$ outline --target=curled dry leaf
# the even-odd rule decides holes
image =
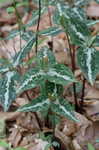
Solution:
[[[56,126],[55,133],[55,137],[57,137],[60,141],[64,148],[65,149],[71,150],[71,146],[72,146],[71,144],[72,140],[71,142],[71,137],[66,136],[64,132],[63,134],[62,130],[61,132],[59,126]]]
[[[40,139],[36,139],[32,142],[34,143],[32,143],[26,147],[28,150],[44,150],[45,148],[49,143],[46,141],[44,141]],[[49,147],[48,150],[51,150]]]
[[[20,112],[0,112],[0,118],[3,118],[1,119],[5,121],[16,120],[16,118],[22,113]]]
[[[32,133],[40,130],[39,127],[39,126],[36,119],[34,114],[30,112],[28,113],[21,113],[19,117],[17,118],[16,123],[17,125],[25,129],[30,132],[32,132]]]
[[[78,135],[75,135],[77,136],[73,139],[76,140],[79,145],[80,145],[82,149],[87,150],[87,144],[90,142],[95,148],[95,150],[99,150],[99,143],[96,143],[96,139],[98,139],[99,137],[99,121],[95,121],[97,122],[92,122],[94,123],[86,128],[86,131],[85,135],[81,135],[80,131],[79,130]],[[75,150],[77,150],[76,147]]]
[[[79,69],[75,71],[75,77],[76,77],[80,76],[82,72],[81,71],[80,69]]]
[[[95,102],[89,105],[85,108],[87,117],[91,119],[93,121],[99,121],[99,101],[95,101]]]
[[[26,98],[19,98],[21,97],[15,99],[17,100],[15,101],[18,106],[22,106],[28,103],[30,101]]]
[[[6,135],[6,121],[10,121],[14,120],[19,116],[20,112],[9,112],[11,113],[5,112],[0,112],[0,119],[1,117],[0,122],[0,138],[4,138]]]
[[[57,126],[60,131],[64,134],[66,135],[64,136],[71,136],[76,132],[77,128],[76,127],[76,123],[73,121],[66,118],[64,118],[58,126]]]
[[[91,121],[90,121],[84,116],[76,112],[75,113],[75,117],[80,121],[77,123],[76,124],[77,131],[82,130],[83,130],[83,136],[85,133],[85,131],[84,128],[85,130],[88,126],[92,124]]]
[[[34,134],[28,133],[30,134],[25,135],[21,141],[19,145],[21,147],[25,147],[23,146],[28,147],[29,145],[29,144],[33,143],[34,140],[39,137],[39,134],[38,133]]]
[[[83,116],[77,113],[77,114],[76,118],[78,115],[80,122],[80,124],[78,123],[80,125],[79,127],[81,128],[77,128],[80,130],[76,130],[78,131],[73,135],[73,138],[74,136],[73,141],[75,140],[78,145],[80,145],[81,148],[85,150],[87,150],[87,145],[89,142],[95,146],[96,150],[99,150],[98,147],[99,149],[99,144],[97,147],[96,143],[96,139],[98,139],[99,137],[99,131],[98,133],[99,129],[99,121],[93,122],[92,122],[88,120]],[[75,146],[75,150],[77,150],[76,148]]]
[[[70,62],[70,59],[68,55],[68,46],[67,42],[65,43],[66,42],[62,39],[54,38],[53,47],[55,56],[58,63],[67,64]]]
[[[95,99],[99,99],[99,90],[94,88],[95,87],[90,87],[89,86],[88,91],[85,96],[84,99],[91,99],[91,100]]]
[[[20,131],[20,129],[16,124],[15,127],[11,128],[10,131],[11,133],[8,139],[8,143],[9,141],[13,147],[17,147],[18,146],[20,141],[21,141],[22,135]]]
[[[74,139],[72,142],[73,146],[75,149],[76,150],[82,150],[81,146],[78,144],[77,140]]]
[[[82,140],[85,140],[81,137],[85,137],[86,133],[86,129],[90,126],[92,125],[92,123],[82,115],[78,113],[75,112],[75,114],[76,118],[80,121],[77,123],[76,123],[67,119],[62,120],[59,126],[58,124],[55,130],[55,136],[60,139],[60,140],[63,144],[66,150],[66,147],[69,150],[73,149],[74,150],[83,150],[79,147],[81,147],[79,142],[78,140],[81,140],[82,143]],[[77,139],[76,138],[77,136]]]
[[[22,47],[27,43],[25,41],[21,39],[21,45],[20,44],[20,36],[15,36],[17,37],[13,38],[13,40],[9,40],[5,42],[6,41],[0,41],[0,56],[1,58],[5,58],[12,59],[12,57],[14,57],[16,53],[20,51],[20,46]]]

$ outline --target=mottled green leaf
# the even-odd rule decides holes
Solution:
[[[97,51],[93,48],[89,48],[88,47],[84,48],[79,48],[78,50],[77,57],[78,65],[79,65],[87,80],[93,85],[93,83],[96,78],[96,76],[99,71],[99,51]]]
[[[63,31],[62,30],[62,29],[58,27],[51,27],[49,28],[39,32],[39,35],[50,36],[55,36]]]
[[[87,22],[87,16],[83,8],[74,7],[74,8],[71,9],[71,8],[68,9],[68,13],[70,16],[70,18],[73,18],[78,19],[85,22],[86,20]]]
[[[9,69],[9,68],[5,66],[0,66],[0,73],[4,73],[10,70]]]
[[[9,62],[5,60],[4,62],[1,62],[0,67],[0,73],[4,73],[7,72],[12,69],[12,63]]]
[[[86,14],[83,9],[83,8],[74,7],[71,9],[72,8],[67,5],[63,5],[62,3],[57,3],[57,8],[54,13],[53,18],[53,20],[55,24],[59,24],[60,26],[60,19],[63,15],[66,19],[71,20],[72,20],[72,17],[75,21],[77,19],[83,21],[87,20]]]
[[[32,102],[23,106],[18,109],[18,111],[23,112],[30,112],[30,111],[34,112],[43,111],[41,110],[45,111],[47,108],[48,110],[48,108],[50,104],[50,102],[48,98],[41,96],[37,98],[32,100]]]
[[[29,53],[32,48],[33,45],[36,39],[34,35],[21,50],[16,54],[14,58],[13,65],[15,67],[19,65],[24,57],[26,57],[27,53]]]
[[[67,12],[69,8],[68,5],[66,8],[66,5],[62,5],[61,3],[57,3],[56,7],[57,5],[57,8],[54,13],[53,17],[53,21],[55,25],[56,24],[60,25],[60,17],[63,16],[64,16],[68,19],[70,19],[69,14],[68,16]]]
[[[45,79],[45,73],[41,70],[34,68],[30,70],[23,75],[25,76],[23,76],[21,81],[20,82],[20,87],[17,89],[17,93],[20,93],[27,90],[35,87],[40,85],[41,83],[45,81],[46,77]]]
[[[55,58],[53,54],[49,48],[47,47],[42,47],[40,51],[38,52],[37,57],[37,62],[38,66],[46,71],[46,69],[47,69],[52,66],[56,63]]]
[[[33,11],[32,16],[28,23],[25,25],[23,26],[28,27],[35,25],[37,23],[39,15],[39,10],[35,10],[37,11]],[[41,14],[45,13],[47,9],[44,7],[43,7],[41,11]]]
[[[62,95],[63,91],[63,86],[59,84],[57,84],[47,81],[46,84],[46,91],[48,96],[58,96]]]
[[[52,103],[51,108],[51,110],[57,114],[61,115],[65,117],[69,117],[68,118],[77,122],[78,121],[74,115],[73,113],[73,109],[69,103],[65,100],[63,99],[57,100],[58,101],[55,105],[55,103]]]
[[[90,0],[74,0],[74,5],[77,7],[81,7],[86,5],[90,2],[92,1]]]
[[[99,47],[99,36],[98,34],[93,42],[92,46],[97,47]]]
[[[52,69],[51,67],[47,73],[47,78],[49,81],[57,84],[66,85],[72,82],[76,82],[76,81],[72,72],[69,68],[62,64],[56,64]]]
[[[61,24],[63,27],[66,33],[68,33],[70,37],[72,44],[78,45],[79,46],[83,46],[84,45],[87,40],[88,42],[88,37],[90,36],[90,32],[88,28],[84,22],[78,19],[72,18],[67,20],[63,15],[61,18]]]
[[[23,32],[22,36],[21,34],[22,39],[28,42],[32,36],[33,37],[35,34],[35,33],[31,31],[26,31],[28,32]]]
[[[22,31],[18,30],[12,30],[5,39],[5,40],[9,40],[14,38],[18,35],[19,35],[21,31],[22,34]]]
[[[99,20],[94,20],[96,21],[91,20],[87,20],[87,26],[90,27],[98,23],[99,23]]]
[[[14,85],[13,76],[14,78],[14,73],[12,72],[8,72],[5,77],[6,78],[3,78],[0,82],[1,89],[0,92],[0,102],[4,109],[4,111],[7,111],[9,108],[12,102],[13,101],[14,101],[16,97],[16,93]]]

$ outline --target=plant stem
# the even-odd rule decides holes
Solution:
[[[73,89],[74,93],[75,107],[76,111],[79,111],[78,108],[79,110],[78,105],[77,97],[76,90],[76,83],[73,83]],[[73,50],[72,59],[72,68],[74,74],[76,68],[75,59],[75,46],[72,46]]]
[[[39,118],[37,113],[35,111],[34,113],[35,117],[39,126],[41,132],[42,130],[43,132],[41,120]]]
[[[39,29],[41,17],[41,0],[39,0],[39,14],[37,27],[36,32],[36,42],[35,51],[37,55],[38,45],[38,41],[39,33]]]
[[[80,102],[81,111],[83,109],[84,99],[85,91],[85,87],[86,79],[84,77],[83,82],[82,92],[81,99],[81,104]]]
[[[16,2],[17,1],[13,0],[14,10],[15,8],[15,13],[17,18],[18,26],[20,32],[20,51],[22,46],[21,45],[22,45],[21,36],[21,25],[23,25],[23,23],[22,23],[20,15],[16,7]]]
[[[48,2],[47,5],[48,11],[49,21],[50,27],[54,26],[52,25],[51,14],[50,9],[48,5]],[[48,43],[50,47],[50,48],[53,52],[53,37],[51,35],[51,42]]]
[[[70,43],[69,36],[67,35],[66,34],[67,38],[69,47],[71,60],[72,70],[74,74],[75,70],[75,66],[76,68],[75,63],[75,46],[72,46]],[[77,98],[76,89],[76,85],[77,84],[73,83],[73,90],[74,96],[75,106],[75,110],[78,111],[79,111]]]

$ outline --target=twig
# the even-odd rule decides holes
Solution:
[[[41,17],[41,0],[39,0],[39,14],[37,27],[36,32],[36,42],[35,51],[37,55],[38,45],[38,41],[39,33],[39,29]]]

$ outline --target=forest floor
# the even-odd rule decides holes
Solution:
[[[82,114],[75,111],[75,116],[80,120],[79,124],[65,118],[62,118],[60,124],[56,127],[55,132],[55,136],[60,140],[63,145],[63,149],[74,150],[87,150],[87,143],[93,144],[96,150],[99,150],[99,143],[96,143],[96,140],[99,139],[99,77],[98,75],[93,88],[87,81],[85,85],[84,108],[84,113]],[[12,147],[23,147],[29,150],[44,150],[44,148],[48,143],[39,137],[39,133],[41,130],[39,126],[38,121],[33,112],[24,113],[22,112],[14,112],[14,108],[21,106],[29,102],[27,95],[24,92],[19,98],[18,96],[16,100],[11,106],[9,112],[3,112],[2,106],[0,109],[0,139],[11,143]],[[6,10],[7,7],[10,6],[10,3],[0,3],[0,37],[6,37],[10,31],[18,28],[16,14],[8,14]],[[64,33],[60,33],[59,35],[53,38],[54,43],[53,44],[54,53],[56,58],[59,63],[68,64],[71,68],[70,59],[68,52],[64,49],[68,49],[68,43]],[[16,36],[13,40],[7,40],[9,41],[1,40],[0,43],[0,58],[9,58],[15,55],[15,52],[18,52],[20,49],[20,37]],[[87,13],[88,17],[95,20],[99,20],[99,4],[91,3],[87,9]],[[50,23],[48,14],[46,12],[41,19],[40,26],[40,30],[44,29],[50,26]],[[72,104],[73,102],[73,92],[69,87],[65,87],[64,92],[64,97],[68,98]],[[23,7],[20,7],[18,11],[22,14],[22,19],[23,23],[27,23],[32,14],[23,14]],[[50,127],[46,127],[44,121],[38,113],[39,118],[41,121],[42,128],[44,133],[50,132],[51,134],[52,130]],[[34,89],[27,92],[29,96],[30,94],[31,99],[36,98],[39,93],[38,87]],[[78,67],[75,72],[75,76],[81,80],[82,80],[82,73]],[[93,35],[99,31],[99,22],[93,28]],[[78,101],[80,101],[81,95],[81,88],[80,86],[77,94],[78,98]],[[45,45],[52,39],[49,36],[45,41]],[[36,26],[33,26],[29,29],[36,30]],[[23,39],[21,44],[23,45],[26,43]],[[56,150],[52,146],[49,150]],[[0,150],[7,150],[4,148],[0,147]],[[99,51],[99,46],[95,48]],[[35,9],[35,6],[32,6],[32,9]],[[52,12],[52,14],[54,9],[50,8]]]

